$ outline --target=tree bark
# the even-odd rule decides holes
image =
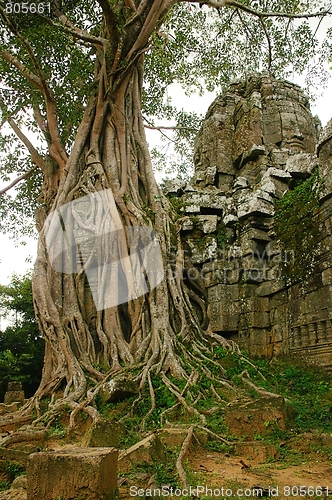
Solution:
[[[71,153],[64,168],[53,169],[52,174],[45,178],[43,193],[46,209],[37,216],[40,233],[37,259],[34,270],[33,287],[36,315],[46,343],[45,362],[40,386],[35,396],[35,403],[47,395],[58,393],[59,403],[75,405],[86,397],[88,383],[97,384],[96,391],[105,377],[115,376],[125,369],[140,368],[137,377],[142,395],[150,372],[162,373],[189,379],[182,360],[187,358],[185,344],[195,344],[198,351],[206,349],[208,331],[204,333],[202,326],[207,320],[203,297],[200,291],[188,290],[183,280],[185,258],[177,226],[173,223],[170,204],[158,188],[154,176],[141,113],[141,101],[143,66],[143,53],[137,57],[137,52],[142,52],[146,43],[144,36],[142,49],[136,47],[140,34],[129,51],[125,69],[116,71],[118,54],[116,52],[112,65],[108,63],[105,51],[97,61],[98,93],[90,98]],[[93,217],[93,225],[106,234],[102,241],[104,252],[101,258],[109,262],[119,261],[128,263],[131,250],[125,230],[145,225],[153,228],[157,235],[163,260],[164,278],[160,284],[143,295],[126,303],[97,310],[84,269],[99,262],[101,240],[97,238],[89,248],[82,249],[81,259],[88,264],[77,273],[62,273],[53,268],[49,258],[44,224],[48,215],[54,213],[69,203],[82,197],[106,191],[108,197],[107,210],[101,214],[93,213],[93,208],[84,214],[72,208],[73,232],[84,231]],[[105,297],[116,297],[122,290],[117,276],[100,272],[96,285]],[[199,316],[191,303],[195,296],[202,310]],[[129,294],[134,284],[127,278],[126,286]],[[135,268],[127,269],[127,276],[135,275]],[[200,363],[192,357],[193,366]],[[114,231],[118,236],[114,243]]]

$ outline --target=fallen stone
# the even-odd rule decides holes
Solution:
[[[225,421],[230,433],[242,438],[247,437],[253,438],[258,435],[268,435],[276,429],[286,430],[287,424],[287,412],[285,400],[281,397],[262,397],[253,401],[244,401],[242,400],[229,403],[225,410]]]
[[[121,465],[141,462],[145,462],[149,463],[157,461],[166,461],[166,455],[164,446],[158,436],[153,434],[147,437],[126,450],[121,452],[119,456],[119,461],[121,461]]]
[[[158,434],[158,436],[163,444],[168,448],[176,447],[177,446],[181,446],[186,437],[187,437],[188,433],[187,429],[171,428],[161,430]],[[204,431],[199,431],[195,430],[194,433],[197,439],[192,439],[192,446],[199,446],[199,444],[206,444],[209,438],[208,434]]]
[[[27,500],[45,499],[49,500],[70,499],[78,498],[82,500],[108,500],[117,487],[117,451],[113,448],[71,448],[48,452],[33,453],[29,458],[27,468]]]
[[[120,438],[126,436],[126,429],[124,425],[117,422],[113,422],[106,419],[101,419],[91,424],[86,433],[84,437],[83,444],[84,447],[118,447],[119,445]]]
[[[239,455],[248,460],[254,460],[261,463],[269,460],[278,458],[279,454],[275,445],[262,442],[258,441],[247,441],[245,442],[238,442],[234,443],[234,447],[236,455]]]
[[[15,478],[10,487],[12,489],[18,489],[20,488],[27,489],[27,477],[26,475],[22,475]]]
[[[134,395],[138,394],[138,388],[137,384],[133,381],[123,376],[115,379],[110,380],[104,384],[102,386],[99,392],[100,397],[101,397],[104,404],[111,402],[117,402],[127,398]]]

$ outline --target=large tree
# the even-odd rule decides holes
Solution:
[[[217,0],[83,0],[53,1],[40,13],[28,3],[27,12],[13,11],[16,4],[0,1],[1,28],[0,53],[2,121],[9,123],[14,135],[4,133],[1,139],[3,155],[2,175],[10,183],[2,192],[1,208],[7,229],[16,226],[18,218],[28,231],[27,221],[35,209],[39,241],[33,281],[35,312],[46,346],[42,382],[33,399],[35,407],[44,396],[57,394],[57,407],[66,404],[73,408],[72,423],[77,410],[83,408],[94,417],[97,411],[90,405],[104,380],[131,373],[139,384],[141,398],[146,387],[154,409],[155,402],[151,375],[157,373],[182,405],[186,403],[174,380],[187,380],[187,387],[197,382],[202,371],[210,378],[213,390],[213,367],[222,374],[210,353],[216,343],[229,347],[227,341],[209,331],[204,291],[200,284],[183,278],[191,265],[182,248],[176,217],[169,202],[157,185],[146,138],[144,116],[150,126],[154,116],[179,119],[177,133],[187,133],[192,121],[173,108],[165,96],[169,85],[177,80],[188,88],[212,90],[249,70],[269,70],[276,76],[295,70],[300,71],[317,56],[316,25],[332,12],[313,1]],[[106,297],[120,295],[124,286],[129,293],[134,285],[128,277],[135,274],[131,237],[137,239],[135,248],[144,243],[143,233],[125,230],[143,226],[153,227],[158,237],[163,263],[164,277],[158,285],[139,297],[110,307],[96,308],[87,279],[87,267],[122,260],[127,282],[120,283],[117,275],[99,274],[97,286]],[[92,224],[97,232],[102,228],[103,240],[96,238],[84,254],[71,257],[86,262],[74,273],[71,268],[61,272],[49,259],[46,234],[43,228],[49,214],[58,212],[65,204],[78,231]],[[98,211],[93,202],[101,191],[107,193],[107,206]],[[91,203],[85,212],[79,212],[77,203],[69,204],[87,195]],[[9,187],[16,187],[16,197],[11,197]],[[317,18],[316,24],[312,29],[309,18]]]

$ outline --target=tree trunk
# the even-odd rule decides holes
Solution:
[[[172,222],[170,205],[157,186],[152,169],[141,111],[143,60],[142,55],[114,78],[107,73],[105,58],[98,66],[98,94],[90,98],[70,156],[64,168],[58,170],[45,180],[43,193],[46,209],[37,217],[40,236],[33,281],[34,299],[38,322],[46,342],[45,362],[40,386],[35,397],[36,405],[43,396],[61,392],[60,402],[75,405],[86,397],[88,380],[92,381],[98,391],[98,382],[125,370],[138,368],[141,395],[152,371],[189,379],[190,375],[184,370],[183,359],[189,359],[185,345],[192,344],[200,352],[207,348],[202,327],[207,319],[203,292],[187,287],[183,279],[185,258],[176,223]],[[61,256],[78,260],[78,272],[62,263],[65,274],[48,259],[52,249],[47,240],[47,216],[58,212],[64,206],[69,207],[72,230],[76,235],[90,227],[94,227],[94,234],[103,234],[102,238],[91,238],[87,245],[83,245],[78,256]],[[141,245],[142,235],[134,230],[143,225],[153,227],[160,245],[164,275],[159,285],[123,304],[120,297],[124,287],[129,297],[135,297],[134,285],[129,277],[137,274],[137,259],[130,259],[132,249]],[[121,261],[126,281],[121,283],[117,272],[106,272],[102,264]],[[92,201],[87,210],[79,211],[79,204],[71,202],[88,196]],[[95,201],[101,193],[108,198],[100,211]],[[87,278],[88,268],[97,268],[94,281]],[[98,292],[106,301],[101,306],[95,303]],[[128,241],[128,228],[133,229],[134,245]],[[193,298],[200,307],[200,315],[192,305]],[[192,356],[192,367],[200,362]],[[115,306],[107,307],[110,299]],[[52,245],[59,244],[54,237]]]

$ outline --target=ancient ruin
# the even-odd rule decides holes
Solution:
[[[195,174],[190,184],[175,183],[168,188],[170,195],[182,195],[185,215],[182,219],[182,232],[193,267],[188,280],[202,279],[207,291],[211,327],[214,332],[235,341],[251,355],[271,357],[282,354],[295,354],[325,366],[331,366],[332,342],[332,173],[331,169],[332,147],[332,122],[321,133],[319,120],[311,115],[308,100],[299,86],[288,82],[276,80],[269,75],[253,74],[244,81],[235,82],[210,106],[196,141],[195,154]],[[296,240],[283,245],[276,232],[276,202],[297,186],[300,181],[314,176],[319,184],[317,188],[318,206],[313,211],[310,226],[315,229],[309,234],[309,225],[301,234],[299,225]],[[293,216],[291,206],[283,215],[287,223]],[[300,259],[294,250],[302,246],[307,248]],[[305,272],[294,276],[290,270],[302,267]]]

